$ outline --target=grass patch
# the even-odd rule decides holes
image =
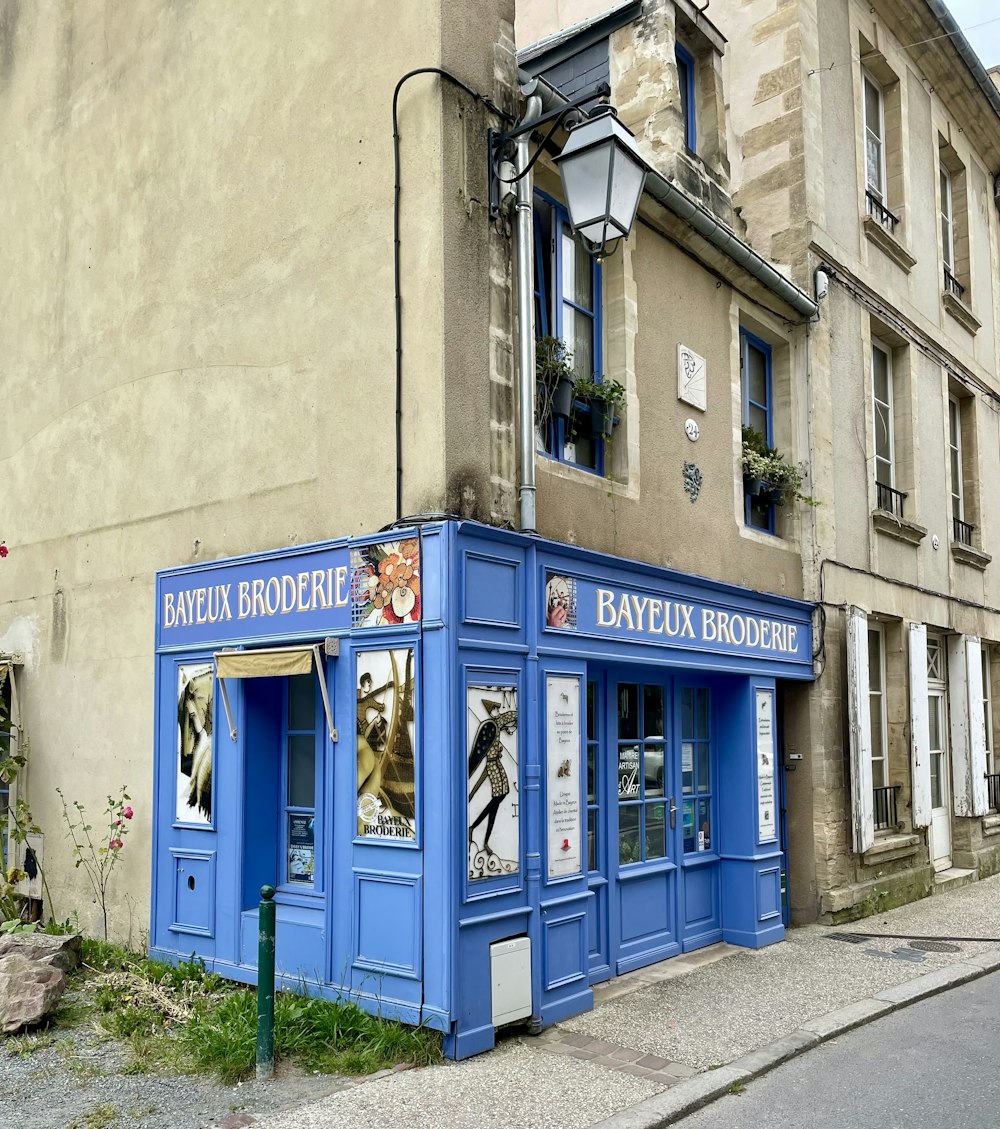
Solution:
[[[366,1013],[352,1003],[278,992],[275,997],[275,1057],[294,1059],[307,1069],[327,1073],[365,1074],[402,1062],[424,1065],[441,1060],[440,1035],[425,1028],[412,1028]],[[223,1082],[231,1083],[251,1076],[255,1067],[257,1013],[255,992],[235,989],[213,1007],[196,1010],[191,1020],[178,1031],[179,1040],[200,1069],[216,1074]]]
[[[8,1037],[1,1046],[5,1054],[11,1057],[22,1058],[27,1057],[37,1051],[52,1047],[56,1041],[55,1035],[48,1031],[37,1032]]]
[[[231,983],[208,971],[197,958],[175,965],[145,959],[121,946],[84,938],[81,968],[71,976],[76,998],[54,1014],[56,1027],[79,1024],[94,1016],[107,1033],[129,1049],[129,1060],[121,1071],[124,1075],[210,1073],[229,1084],[252,1076],[255,1069],[257,1015],[255,990]],[[441,1060],[441,1035],[426,1028],[414,1028],[364,1012],[353,1003],[279,991],[275,997],[275,1059],[293,1059],[307,1070],[324,1073],[366,1074],[400,1063],[427,1065]],[[98,1071],[61,1043],[55,1046],[83,1085]],[[32,1053],[27,1044],[21,1054]]]

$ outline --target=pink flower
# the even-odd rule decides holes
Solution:
[[[109,843],[109,849],[112,850],[117,849],[121,849],[124,845],[123,841],[120,839],[112,839]]]
[[[0,542],[0,558],[6,558],[9,552],[9,550],[5,543]]]
[[[134,812],[131,806],[126,806],[122,812],[123,817],[127,820],[131,820],[134,816]]]

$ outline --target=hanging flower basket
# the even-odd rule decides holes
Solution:
[[[782,454],[768,445],[764,436],[750,426],[744,426],[742,432],[742,467],[744,479],[744,489],[747,495],[757,497],[766,491],[771,504],[781,506],[797,500],[812,506],[819,504],[814,498],[801,492],[805,476],[805,466],[787,461]]]
[[[590,411],[591,434],[596,438],[610,439],[617,424],[624,413],[625,399],[625,388],[617,381],[580,378],[575,385],[575,398],[588,404]]]

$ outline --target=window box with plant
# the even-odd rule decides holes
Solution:
[[[779,451],[769,445],[763,435],[752,427],[744,426],[742,430],[742,464],[745,494],[751,497],[767,496],[770,505],[785,505],[797,500],[812,506],[819,505],[816,500],[802,491],[805,474],[805,466],[788,461]]]
[[[595,373],[595,378],[581,378],[576,381],[574,388],[575,399],[589,407],[591,433],[594,438],[610,439],[615,427],[624,411],[625,401],[625,390],[622,384],[614,380],[601,380]]]

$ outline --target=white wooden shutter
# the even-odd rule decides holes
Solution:
[[[852,822],[854,850],[860,854],[874,844],[873,793],[871,751],[871,727],[869,697],[870,692],[867,617],[865,611],[851,605],[847,610],[847,672],[849,712]]]
[[[914,828],[928,827],[932,817],[929,748],[928,683],[927,674],[927,636],[926,625],[912,622],[909,627],[910,734],[911,754],[912,822]]]
[[[980,642],[977,636],[948,635],[948,662],[951,754],[955,816],[968,817],[985,813],[987,802],[985,781],[986,765],[985,733]]]

